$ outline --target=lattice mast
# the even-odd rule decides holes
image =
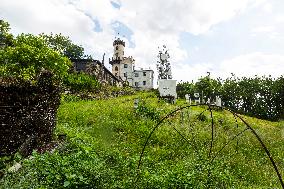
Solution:
[[[158,75],[158,79],[172,79],[171,65],[170,64],[169,60],[170,56],[168,52],[168,50],[164,44],[162,50],[159,50],[158,57],[157,65]]]

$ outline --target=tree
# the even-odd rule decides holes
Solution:
[[[280,119],[278,118],[284,119],[284,76],[281,76],[281,77],[274,81],[273,90],[274,95],[275,93],[275,104],[276,108],[275,112],[277,112],[278,116],[277,118]]]
[[[5,20],[0,20],[0,48],[4,48],[3,47],[12,45],[13,37],[13,35],[9,33],[10,27],[9,23],[4,21]]]
[[[195,97],[193,96],[195,91],[195,87],[194,83],[184,82],[180,82],[182,83],[178,83],[176,88],[178,97],[181,98],[185,98],[186,93],[187,94],[191,94],[190,95],[191,98]]]
[[[69,37],[64,36],[61,34],[53,34],[51,33],[50,35],[44,34],[40,34],[40,38],[41,36],[47,43],[49,47],[70,59],[80,59],[84,57],[84,48],[73,43],[69,38]]]
[[[223,83],[220,91],[222,100],[223,101],[225,106],[230,108],[234,110],[238,110],[239,105],[241,104],[240,95],[240,90],[238,83],[239,79],[235,77],[234,73],[232,76],[232,77],[226,79]]]
[[[219,95],[220,95],[220,90],[222,85],[220,79],[214,80],[216,79],[213,79],[208,76],[207,76],[199,79],[198,82],[195,83],[195,89],[197,93],[203,94],[203,99],[206,100],[209,98],[211,102],[212,101],[216,99],[214,98]]]
[[[0,49],[0,76],[3,81],[12,80],[17,82],[22,81],[27,81],[35,84],[42,70],[47,70],[53,73],[54,82],[61,81],[64,76],[66,75],[68,70],[71,63],[68,59],[56,51],[50,48],[46,42],[42,37],[35,36],[31,34],[22,34],[13,39],[13,45],[5,47],[5,49]]]

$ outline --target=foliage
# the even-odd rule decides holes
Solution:
[[[73,92],[87,92],[94,91],[100,89],[100,84],[95,77],[95,76],[90,75],[80,72],[76,73],[71,73],[67,75],[66,76],[63,80],[63,82],[66,88]]]
[[[13,37],[12,34],[9,33],[10,27],[9,23],[4,21],[5,20],[0,20],[0,48],[6,47],[7,46],[11,46],[12,44]]]
[[[194,96],[193,96],[195,92],[195,87],[194,83],[186,82],[181,82],[183,83],[178,83],[176,87],[178,97],[180,98],[184,98],[186,94],[189,94],[191,98],[194,98]]]
[[[61,103],[71,102],[75,102],[83,100],[78,96],[74,94],[62,94],[61,97]]]
[[[205,101],[209,98],[211,102],[215,100],[216,96],[220,96],[225,106],[230,108],[238,112],[264,119],[273,120],[283,119],[284,117],[283,109],[284,105],[283,95],[284,93],[284,80],[282,75],[280,78],[274,79],[271,76],[267,77],[262,77],[248,78],[246,77],[238,78],[234,75],[226,80],[217,79],[213,79],[208,76],[204,77],[200,79],[195,83],[191,83],[185,82],[177,84],[177,90],[178,96],[184,98],[184,94],[190,94],[192,99],[194,92],[198,92]]]
[[[161,117],[160,112],[157,111],[156,108],[152,107],[146,105],[145,101],[141,101],[143,102],[139,102],[138,106],[136,110],[136,114],[140,116],[144,116],[153,120],[158,121]]]
[[[205,77],[201,78],[200,78],[198,82],[195,83],[195,89],[199,94],[203,94],[203,97],[206,101],[209,97],[210,101],[216,100],[215,99],[215,97],[221,94],[219,93],[221,86],[221,84],[220,79],[214,80],[216,79],[213,79],[208,76]]]
[[[30,34],[22,34],[13,39],[13,46],[8,46],[4,49],[0,49],[0,74],[2,78],[14,78],[15,80],[22,81],[22,80],[31,82],[35,82],[39,76],[42,70],[47,70],[51,71],[54,75],[54,81],[59,81],[66,75],[68,70],[71,63],[67,58],[63,57],[55,51],[49,48],[44,40],[40,37],[35,36]]]
[[[150,139],[145,151],[140,170],[137,169],[140,154],[146,139],[157,122],[150,116],[139,116],[133,108],[134,99],[138,98],[150,109],[154,111],[162,117],[171,111],[177,108],[177,106],[159,102],[153,93],[140,93],[136,95],[116,98],[106,100],[67,102],[59,108],[57,133],[67,133],[67,142],[52,153],[39,154],[34,153],[32,157],[22,161],[23,167],[19,172],[11,174],[5,172],[5,176],[0,182],[0,188],[136,188],[276,188],[280,187],[271,165],[256,139],[251,133],[247,132],[230,143],[212,163],[209,162],[208,153],[211,135],[210,119],[208,119],[210,112],[205,112],[206,119],[199,120],[197,116],[203,111],[204,107],[198,107],[183,111],[167,120],[155,131]],[[284,156],[283,139],[284,123],[265,121],[253,118],[244,117],[263,138],[274,158],[283,176],[283,160]],[[214,111],[215,133],[213,155],[232,137],[245,127],[243,124],[239,123],[237,128],[234,117],[226,111]],[[172,128],[176,127],[189,141],[185,140]]]
[[[236,111],[252,116],[258,117],[263,119],[276,120],[284,117],[283,110],[284,105],[283,102],[283,88],[284,82],[283,76],[277,79],[274,79],[270,77],[261,77],[249,78],[243,77],[242,79],[233,77],[225,80],[222,87],[221,96],[225,106],[229,107]]]
[[[98,85],[94,85],[96,84],[96,79],[95,81],[92,77],[90,82],[94,84],[89,91],[86,87],[85,87],[83,82],[82,85],[83,89],[75,90],[68,91],[67,93],[62,95],[61,103],[62,102],[75,102],[81,100],[89,100],[108,99],[117,97],[122,96],[132,95],[136,93],[136,92],[133,88],[129,87],[119,87],[108,85],[98,83]],[[70,90],[71,88],[65,84],[65,88]]]
[[[177,84],[177,93],[180,98],[184,98],[185,94],[189,94],[191,98],[194,98],[194,93],[199,93],[204,100],[209,98],[212,102],[214,100],[216,96],[220,95],[220,89],[222,85],[221,83],[221,79],[216,79],[218,80],[213,79],[208,76],[204,77],[202,77],[195,83],[184,82],[180,83]]]
[[[64,36],[61,34],[52,34],[52,33],[48,35],[46,34],[42,34],[40,35],[47,43],[50,48],[58,52],[62,55],[67,57],[70,59],[80,59],[84,57],[84,48],[81,46],[74,44],[69,38],[69,37]]]

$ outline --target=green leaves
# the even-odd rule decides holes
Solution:
[[[3,188],[142,188],[264,188],[273,187],[277,188],[279,184],[268,159],[263,152],[257,141],[250,132],[246,132],[230,143],[215,159],[211,164],[208,156],[211,134],[209,111],[204,112],[207,122],[197,117],[203,111],[205,107],[193,107],[188,111],[181,112],[165,121],[152,135],[146,148],[142,161],[142,165],[137,180],[137,167],[141,151],[146,140],[155,125],[155,121],[151,117],[155,115],[163,116],[178,106],[160,102],[152,93],[143,93],[132,96],[127,96],[105,100],[67,102],[62,104],[57,115],[58,121],[57,133],[67,133],[67,140],[52,153],[39,154],[33,153],[33,158],[23,160],[23,169],[17,173],[4,176],[0,183]],[[283,123],[270,122],[246,117],[247,122],[251,123],[264,140],[276,161],[282,174],[284,169],[282,161],[284,156],[283,136],[281,132],[283,128]],[[214,111],[215,130],[213,156],[217,153],[229,139],[246,127],[239,122],[237,128],[234,117],[225,111]],[[141,104],[140,117],[133,109],[134,98],[144,99],[145,105]],[[180,133],[190,141],[185,141],[173,128],[174,126]]]
[[[70,182],[69,181],[65,181],[63,186],[66,187],[70,185]]]
[[[145,102],[140,102],[137,109],[136,110],[136,114],[140,116],[144,116],[150,118],[150,119],[155,121],[159,121],[161,117],[160,112],[157,111],[156,108],[151,107],[147,106]]]
[[[177,92],[179,97],[184,98],[184,94],[190,94],[191,98],[193,98],[193,93],[197,91],[206,102],[209,97],[211,102],[214,101],[216,96],[220,96],[225,106],[230,108],[241,113],[260,118],[264,119],[273,120],[284,119],[284,80],[282,75],[280,78],[275,79],[271,77],[262,77],[246,78],[248,77],[237,78],[234,74],[233,76],[222,81],[221,79],[213,79],[207,76],[200,79],[195,83],[190,83],[186,82],[177,84]]]
[[[283,76],[277,79],[274,79],[270,77],[265,77],[245,78],[247,77],[239,78],[234,78],[236,77],[226,79],[222,85],[221,96],[226,106],[231,108],[236,111],[252,116],[264,119],[272,120],[276,120],[284,117],[283,112],[284,103],[283,98],[283,85],[284,87]]]
[[[100,84],[95,77],[84,73],[71,73],[65,76],[63,81],[65,86],[70,90],[74,92],[85,92],[98,90],[100,88]]]
[[[0,20],[0,49],[3,48],[7,47],[5,46],[10,46],[12,44],[13,38],[12,34],[9,33],[10,27],[9,23],[4,21],[5,20]]]
[[[47,43],[48,47],[56,51],[62,55],[69,58],[70,59],[79,59],[84,58],[84,48],[75,44],[67,37],[60,34],[53,34],[51,33],[50,35],[44,34],[40,34],[40,37]]]
[[[0,76],[5,78],[6,77],[11,77],[17,80],[22,80],[31,82],[35,82],[37,78],[42,70],[47,70],[51,71],[54,75],[54,79],[59,81],[66,75],[68,70],[71,63],[66,57],[64,57],[57,52],[53,50],[48,47],[46,42],[40,37],[35,36],[30,34],[21,34],[15,38],[13,42],[13,46],[6,47],[5,49],[0,50]]]

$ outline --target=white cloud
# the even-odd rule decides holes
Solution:
[[[262,26],[254,28],[253,28],[251,32],[254,33],[269,33],[275,31],[275,27],[273,26]]]
[[[277,24],[282,24],[284,21],[284,14],[279,14],[275,16],[275,20]]]
[[[251,30],[251,36],[256,37],[260,35],[264,35],[270,38],[271,39],[276,39],[281,37],[281,33],[279,32],[279,28],[275,28],[277,27],[274,25],[270,25],[272,26],[262,26],[256,27],[252,29]]]
[[[233,0],[218,0],[214,1],[206,0],[179,0],[159,1],[145,0],[141,1],[125,0],[121,0],[121,5],[119,17],[120,21],[132,29],[133,33],[132,38],[136,45],[134,49],[127,49],[128,52],[135,57],[137,65],[141,67],[150,66],[155,70],[155,64],[157,59],[158,47],[164,44],[170,49],[171,61],[173,65],[179,64],[189,57],[188,52],[180,46],[180,32],[189,32],[197,35],[207,33],[213,25],[226,21],[241,13],[256,0],[241,0],[237,1]],[[180,74],[185,70],[177,68],[178,72],[174,72],[172,77],[179,79],[181,75],[187,76],[184,74]],[[193,69],[203,70],[198,66]]]
[[[101,54],[105,51],[110,53],[112,48],[111,44],[114,34],[112,27],[113,22],[120,21],[127,25],[134,33],[133,39],[136,43],[136,48],[132,51],[142,65],[149,64],[150,59],[155,62],[156,50],[157,46],[164,44],[168,45],[172,52],[173,61],[180,61],[186,58],[187,54],[185,50],[181,49],[178,42],[180,32],[190,32],[196,34],[200,34],[206,32],[213,25],[231,18],[244,10],[250,2],[254,2],[256,0],[218,0],[214,1],[206,0],[195,0],[155,1],[147,0],[141,1],[125,0],[117,1],[121,6],[120,10],[113,7],[108,0],[23,0],[19,1],[13,0],[0,0],[1,5],[0,10],[0,16],[6,18],[11,24],[14,33],[36,33],[47,32],[62,33],[68,36],[77,43],[84,45],[88,52],[96,51],[96,55]],[[94,20],[97,20],[104,32],[94,32],[95,25]]]
[[[245,54],[234,57],[230,59],[225,60],[220,63],[213,63],[215,64],[209,62],[205,63],[191,64],[193,65],[184,64],[180,64],[174,67],[173,72],[175,78],[179,81],[183,80],[184,81],[193,81],[191,80],[197,81],[201,77],[207,76],[207,72],[210,72],[212,77],[215,78],[221,77],[221,78],[225,79],[231,76],[231,73],[233,73],[238,77],[244,77],[242,76],[250,77],[254,77],[255,75],[260,76],[267,76],[271,75],[273,77],[278,77],[284,74],[284,55],[274,54],[269,54],[258,52],[253,53]]]
[[[154,1],[148,0],[140,1],[126,0],[122,0],[121,14],[122,13],[121,19],[132,28],[140,30],[141,29],[147,29],[161,33],[184,32],[182,31],[189,32],[196,34],[200,34],[206,32],[213,25],[230,19],[245,10],[248,5],[256,0],[241,0],[237,1],[233,0],[217,0],[213,1],[207,0],[186,0]]]
[[[70,37],[75,43],[83,45],[88,53],[95,55],[95,58],[101,59],[101,57],[104,52],[111,53],[112,47],[111,45],[113,40],[114,32],[111,27],[111,22],[113,22],[116,17],[116,13],[109,1],[101,0],[94,1],[90,0],[77,0],[73,1],[63,0],[23,0],[19,1],[13,0],[0,0],[0,17],[5,19],[10,23],[13,34],[28,33],[38,34],[43,32],[46,33],[62,33],[62,34]],[[95,18],[99,23],[104,32],[95,32],[94,29],[96,26],[94,22]]]
[[[12,27],[12,31],[15,33],[30,33],[53,32],[58,33],[60,32],[68,35],[77,37],[76,33],[85,33],[91,30],[94,25],[88,18],[87,16],[76,10],[74,6],[70,5],[67,1],[61,0],[57,1],[53,0],[48,1],[26,0],[19,1],[1,0],[1,7],[0,9],[3,17],[8,19]]]
[[[284,74],[284,55],[274,54],[269,54],[258,52],[248,54],[240,55],[231,59],[227,60],[225,60],[219,65],[215,68],[214,73],[218,76],[220,76],[224,78],[228,77],[233,73],[240,77],[243,76],[248,76],[252,77],[256,75],[260,76],[264,75],[267,76],[271,75],[274,77],[278,77]]]
[[[207,72],[212,72],[214,67],[215,66],[211,63],[200,63],[198,64],[192,64],[190,65],[186,64],[182,64],[178,65],[173,68],[173,72],[174,80],[175,78],[178,82],[183,81],[187,81],[191,82],[193,79],[193,81],[197,81],[200,77],[203,77],[207,75]]]
[[[132,55],[136,60],[137,67],[142,67],[156,69],[155,64],[157,60],[158,46],[167,45],[171,56],[170,60],[173,66],[173,75],[176,80],[195,80],[209,71],[218,76],[223,76],[232,72],[242,75],[266,74],[279,75],[283,74],[284,60],[283,56],[274,54],[254,53],[238,56],[229,60],[221,61],[220,59],[221,64],[205,63],[191,63],[190,65],[180,62],[186,62],[190,57],[187,50],[182,48],[180,44],[181,39],[179,35],[183,32],[189,32],[196,35],[201,35],[208,34],[213,26],[220,23],[225,22],[243,13],[251,8],[261,7],[262,10],[269,12],[274,7],[265,0],[180,0],[156,1],[148,0],[141,1],[127,0],[117,0],[118,4],[122,6],[118,10],[112,6],[109,0],[23,0],[19,1],[13,0],[0,0],[0,17],[8,21],[11,25],[13,33],[33,33],[37,34],[43,32],[61,33],[68,36],[77,43],[83,45],[88,53],[94,54],[96,59],[101,59],[102,53],[107,52],[106,58],[110,57],[112,52],[112,42],[115,36],[114,23],[118,21],[129,27],[133,34],[130,38],[135,44],[135,48],[126,47],[126,55]],[[253,28],[251,33],[274,33],[279,31],[276,25],[266,25]],[[97,26],[95,22],[98,22],[103,32],[97,32],[93,29]],[[283,22],[283,15],[276,15],[276,22]],[[130,44],[126,39],[126,44]]]

